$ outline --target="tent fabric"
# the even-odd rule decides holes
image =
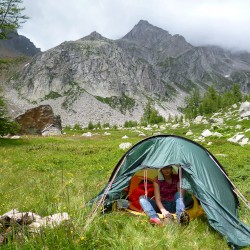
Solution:
[[[183,137],[171,135],[161,135],[148,138],[138,143],[134,146],[121,158],[110,177],[109,182],[115,177],[111,187],[107,194],[105,202],[106,206],[110,205],[116,200],[123,197],[125,188],[128,187],[131,177],[138,171],[144,169],[159,169],[168,165],[179,165],[183,170],[183,188],[193,193],[196,198],[199,199],[211,226],[225,237],[229,245],[244,247],[250,245],[250,227],[239,220],[237,210],[239,203],[237,198],[223,168],[213,155],[207,150],[197,143]],[[91,201],[91,203],[100,199],[108,185]]]

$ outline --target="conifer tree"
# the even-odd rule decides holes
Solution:
[[[239,102],[242,101],[242,93],[241,93],[239,85],[235,83],[234,85],[233,83],[233,92],[234,100],[235,102]]]
[[[194,88],[191,92],[190,96],[186,97],[185,100],[186,107],[184,112],[187,118],[191,118],[196,117],[199,113],[199,108],[201,99],[200,97],[200,93],[198,88]]]
[[[26,9],[22,7],[20,7],[20,4],[22,4],[22,0],[1,0],[0,3],[0,40],[8,38],[8,34],[20,28],[21,24],[25,22],[28,18],[27,16],[22,14],[22,12]]]
[[[164,117],[162,117],[156,109],[152,106],[152,102],[150,100],[146,105],[144,109],[144,113],[142,117],[141,118],[141,123],[144,124],[157,124],[165,121]]]
[[[18,129],[18,126],[15,122],[11,121],[7,115],[7,111],[6,107],[5,102],[2,96],[0,96],[0,134],[1,136],[9,134],[14,134],[16,133]]]

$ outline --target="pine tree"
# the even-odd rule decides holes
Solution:
[[[1,0],[0,3],[0,40],[3,39],[7,39],[9,33],[10,33],[17,30],[21,25],[21,23],[24,23],[28,18],[27,16],[22,14],[25,8],[19,6],[22,4],[22,0]]]
[[[242,93],[241,93],[239,85],[235,83],[234,85],[233,83],[233,94],[235,102],[239,102],[242,101]]]
[[[185,106],[184,112],[187,118],[192,118],[196,117],[199,113],[199,111],[200,101],[201,101],[199,89],[195,88],[191,91],[191,92],[190,96],[186,97],[185,100],[186,108]]]
[[[152,102],[150,100],[146,105],[144,109],[144,113],[142,117],[141,118],[141,123],[144,124],[156,124],[160,123],[165,122],[165,121],[164,117],[161,116],[156,109],[152,106]]]
[[[16,122],[10,121],[9,117],[7,115],[7,111],[6,107],[5,102],[2,96],[0,96],[0,134],[1,136],[9,134],[15,134],[18,130],[18,126]]]

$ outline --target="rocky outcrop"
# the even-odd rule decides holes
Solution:
[[[51,215],[45,217],[41,217],[41,216],[32,212],[21,212],[17,209],[12,209],[12,210],[0,216],[0,246],[8,243],[8,240],[17,234],[19,240],[23,240],[27,237],[27,233],[31,234],[32,233],[39,233],[41,229],[44,229],[45,227],[54,228],[70,220],[69,214],[65,212]]]
[[[52,124],[60,130],[62,129],[60,116],[54,116],[54,114],[52,108],[48,105],[42,105],[28,110],[23,114],[17,117],[16,117],[15,121],[20,125],[20,134],[42,134],[43,130],[45,129]]]

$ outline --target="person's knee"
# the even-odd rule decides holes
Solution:
[[[144,195],[143,195],[139,197],[139,200],[147,200],[147,197]]]

